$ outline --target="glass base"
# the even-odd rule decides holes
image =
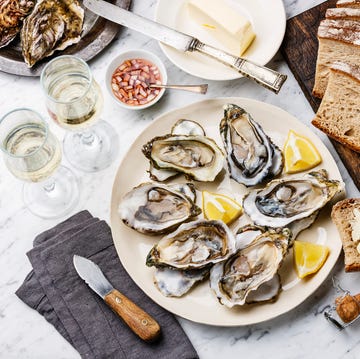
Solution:
[[[94,172],[102,170],[108,167],[115,158],[118,151],[118,137],[115,130],[111,125],[104,121],[99,121],[98,123],[90,127],[89,130],[82,132],[68,132],[65,136],[63,144],[64,154],[71,165],[80,170],[86,172]]]
[[[43,218],[56,218],[61,217],[69,213],[79,202],[79,188],[77,179],[71,170],[65,167],[60,166],[52,177],[44,181],[35,183],[33,182],[28,182],[23,185],[23,199],[26,206],[33,214]]]

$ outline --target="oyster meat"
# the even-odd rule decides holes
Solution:
[[[261,183],[268,179],[271,179],[281,173],[283,166],[283,159],[281,151],[264,132],[262,128],[245,110],[238,106],[233,104],[228,104],[224,106],[224,117],[221,121],[220,126],[220,132],[227,155],[226,156],[230,175],[234,180],[247,186],[253,186]]]
[[[0,0],[0,48],[5,46],[9,44],[16,36],[20,31],[23,19],[33,10],[36,0]]]
[[[209,267],[200,268],[198,269],[182,270],[178,270],[171,268],[156,268],[154,275],[154,283],[159,290],[164,296],[171,297],[180,297],[185,294],[197,283],[205,279],[209,275],[210,269]]]
[[[191,120],[183,119],[179,119],[173,126],[171,132],[172,135],[194,135],[207,136],[202,126],[196,122]],[[155,181],[159,181],[161,182],[167,180],[180,174],[177,170],[171,169],[161,169],[157,168],[150,162],[149,174],[151,179]]]
[[[335,194],[342,190],[342,182],[335,180],[329,180],[325,170],[311,172],[301,177],[292,177],[271,181],[264,189],[250,191],[244,198],[243,203],[244,210],[254,223],[261,226],[272,227],[281,227],[294,226],[294,222],[302,220],[299,226],[301,230],[311,225],[316,218],[317,212],[329,202]],[[295,232],[299,233],[299,228],[292,228]]]
[[[210,287],[215,293],[221,304],[231,308],[235,305],[244,305],[250,293],[259,290],[266,283],[269,285],[269,281],[276,281],[275,277],[287,251],[289,239],[291,235],[290,230],[285,229],[280,232],[270,231],[265,232],[257,236],[251,244],[244,248],[240,249],[226,260],[216,264],[212,268],[210,272]],[[274,297],[273,292],[264,291],[269,293],[265,298],[268,300]],[[263,297],[261,292],[258,292],[258,301],[263,301]],[[276,295],[281,286],[275,285],[277,289]],[[250,301],[255,301],[253,297]]]
[[[213,140],[205,136],[191,135],[170,135],[172,134],[154,138],[143,146],[142,150],[145,156],[149,159],[151,164],[157,169],[174,170],[178,172],[183,173],[188,177],[200,181],[213,181],[224,167],[224,156],[221,150]]]
[[[51,55],[57,50],[63,50],[67,47],[80,41],[83,24],[84,15],[84,11],[77,0],[39,0],[33,11],[24,21],[21,33],[21,40],[23,56],[27,65],[31,67],[40,60]]]
[[[196,193],[194,186],[190,183],[186,184],[178,184],[168,185],[157,183],[149,183],[141,184],[133,189],[124,196],[119,205],[118,212],[123,222],[128,226],[142,233],[155,234],[159,234],[169,232],[173,230],[179,225],[184,222],[194,218],[201,213],[201,209],[195,205]]]
[[[170,267],[180,269],[188,269],[201,268],[222,261],[226,259],[235,252],[235,238],[231,231],[222,221],[206,220],[199,220],[193,222],[181,224],[175,232],[169,234],[161,239],[150,251],[147,257],[146,263],[148,266],[165,267]]]

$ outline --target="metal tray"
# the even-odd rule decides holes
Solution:
[[[0,71],[6,72],[12,74],[24,76],[40,76],[42,70],[48,61],[54,57],[65,54],[70,55],[75,55],[87,61],[93,58],[103,50],[107,46],[108,46],[117,34],[121,26],[98,16],[85,8],[85,13],[83,30],[81,40],[76,44],[70,46],[62,51],[58,51],[53,55],[44,59],[36,64],[31,69],[27,66],[23,59],[21,51],[21,46],[19,36],[7,46],[0,49]],[[108,1],[126,9],[129,9],[132,0],[110,0]]]

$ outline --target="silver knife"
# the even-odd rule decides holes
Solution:
[[[104,275],[100,268],[95,263],[90,260],[74,254],[73,259],[74,267],[79,275],[88,285],[93,291],[99,295],[114,312],[118,314],[129,327],[142,339],[146,341],[153,341],[160,335],[160,326],[152,317],[140,308],[137,305],[124,295],[114,288]]]
[[[216,48],[206,44],[193,37],[138,15],[102,0],[83,0],[83,4],[94,13],[114,22],[140,32],[153,38],[178,50],[185,52],[191,52],[198,51],[215,59],[235,69],[244,76],[250,78],[266,88],[278,93],[286,79],[287,76],[265,67],[256,64],[246,59],[235,56]]]

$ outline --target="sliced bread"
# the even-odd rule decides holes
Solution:
[[[350,63],[359,64],[360,62],[360,21],[326,19],[321,21],[318,30],[318,34],[319,46],[316,66],[315,81],[313,91],[313,95],[320,98],[324,95],[328,80],[329,72],[329,68],[334,61],[345,61]]]
[[[358,232],[360,228],[360,198],[352,198],[343,200],[335,204],[332,209],[331,216],[332,220],[337,227],[342,242],[345,258],[345,271],[347,272],[360,271],[360,253],[359,249],[360,237],[360,232]]]
[[[335,62],[330,68],[329,82],[323,98],[315,117],[312,121],[312,124],[334,139],[355,151],[360,152],[360,108],[359,104],[360,94],[360,67],[356,65],[342,62]]]
[[[338,0],[336,4],[336,7],[345,7],[356,8],[360,8],[360,0]]]
[[[360,19],[360,8],[350,8],[345,7],[341,8],[330,8],[326,10],[325,17],[328,19],[334,19],[334,20],[338,19],[347,20],[352,20],[359,21]]]

